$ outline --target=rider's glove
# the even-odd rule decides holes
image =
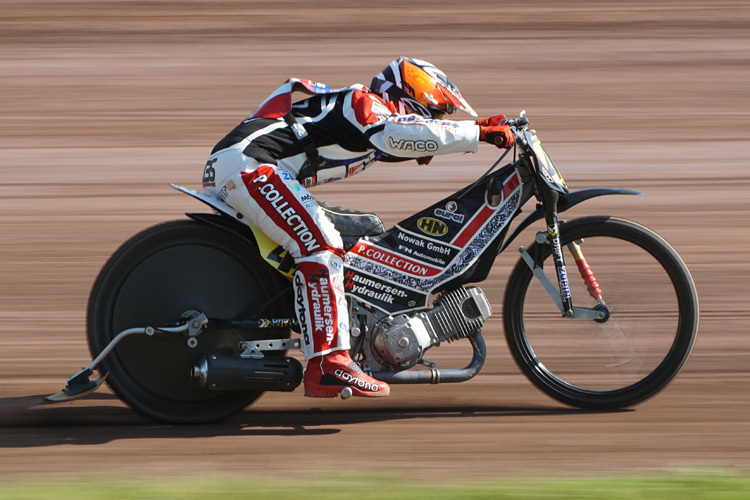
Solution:
[[[515,136],[508,125],[484,126],[480,126],[480,134],[479,136],[480,140],[493,144],[499,148],[507,148],[511,146],[515,140]]]
[[[479,120],[476,120],[477,125],[481,127],[485,127],[501,125],[507,118],[503,113],[499,115]]]

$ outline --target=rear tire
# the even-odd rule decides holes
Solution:
[[[186,311],[200,311],[209,317],[231,320],[242,319],[290,283],[260,259],[249,243],[230,233],[199,222],[184,220],[163,223],[145,230],[125,242],[105,264],[93,286],[88,303],[87,328],[89,347],[93,357],[99,354],[118,333],[129,328],[175,324]],[[158,420],[175,423],[195,423],[219,420],[242,409],[257,399],[263,392],[229,391],[213,391],[199,387],[191,376],[191,369],[202,356],[218,353],[238,356],[239,341],[269,338],[288,338],[290,330],[258,331],[244,329],[208,330],[197,337],[198,347],[188,348],[186,335],[156,332],[152,337],[138,334],[127,337],[98,365],[99,372],[109,374],[107,381],[112,390],[134,409]],[[286,299],[274,303],[263,317],[288,317],[293,314],[290,300]]]

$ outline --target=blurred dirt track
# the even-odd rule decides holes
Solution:
[[[749,206],[750,171],[750,5],[746,2],[673,1],[371,2],[360,8],[351,2],[241,1],[26,1],[0,1],[0,421],[0,478],[48,474],[199,475],[217,472],[254,476],[303,476],[319,470],[374,474],[382,470],[421,479],[570,472],[637,472],[672,467],[713,465],[746,469],[750,464]],[[635,219],[665,236],[684,257],[697,283],[702,315],[698,343],[682,374],[660,395],[629,412],[591,413],[564,408],[537,392],[515,367],[501,336],[501,291],[516,254],[501,255],[492,280],[481,287],[491,295],[496,314],[484,328],[490,358],[478,378],[465,384],[394,388],[390,399],[380,402],[309,400],[300,393],[264,396],[256,405],[222,423],[208,426],[162,426],[137,415],[105,390],[89,398],[56,406],[42,405],[41,396],[61,390],[67,377],[89,362],[83,325],[89,288],[103,262],[130,234],[203,207],[168,187],[170,181],[197,189],[204,161],[214,144],[287,77],[298,76],[338,86],[366,83],[399,54],[429,60],[447,72],[480,115],[526,112],[572,189],[598,186],[625,187],[645,192],[641,197],[606,197],[579,206],[569,215],[610,214]],[[476,155],[438,157],[429,167],[376,165],[357,177],[315,189],[314,195],[344,206],[375,211],[390,225],[478,177],[497,157],[487,144]],[[468,354],[458,347],[447,355],[462,363]]]

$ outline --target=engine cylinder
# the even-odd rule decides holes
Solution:
[[[462,287],[442,294],[436,299],[434,308],[426,312],[422,312],[417,315],[430,324],[435,335],[439,341],[450,341],[470,336],[479,330],[486,319],[491,316],[491,307],[482,290],[477,287],[464,288]]]

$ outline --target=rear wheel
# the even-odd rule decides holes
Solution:
[[[514,359],[532,383],[551,397],[566,404],[586,409],[610,409],[632,406],[656,394],[676,376],[689,356],[697,333],[699,311],[695,286],[686,265],[672,247],[654,232],[633,222],[607,217],[587,217],[560,226],[561,243],[565,252],[569,243],[582,240],[580,247],[601,289],[609,314],[604,321],[564,319],[546,291],[523,260],[519,260],[508,281],[504,302],[504,322],[506,339]],[[571,254],[565,253],[568,278],[574,306],[596,308],[598,303],[590,295]],[[540,255],[546,274],[557,284],[550,245],[534,243],[528,250],[531,256]]]
[[[260,259],[249,244],[236,236],[203,223],[188,220],[168,222],[152,227],[134,236],[116,251],[101,271],[92,289],[88,305],[87,330],[90,350],[95,357],[118,333],[129,328],[175,324],[186,312],[199,311],[210,317],[231,320],[243,319],[289,283]],[[190,348],[184,335],[158,332],[152,336],[134,335],[125,338],[99,366],[100,373],[109,373],[108,385],[125,401],[136,410],[156,419],[171,422],[205,422],[220,419],[240,410],[258,398],[262,392],[230,391],[212,391],[198,386],[191,376],[191,369],[202,356],[217,354],[238,355],[238,343],[243,340],[289,337],[289,331],[260,332],[244,329],[207,330],[197,337],[198,347]],[[281,300],[262,313],[266,316],[288,317],[292,310],[288,300]]]

